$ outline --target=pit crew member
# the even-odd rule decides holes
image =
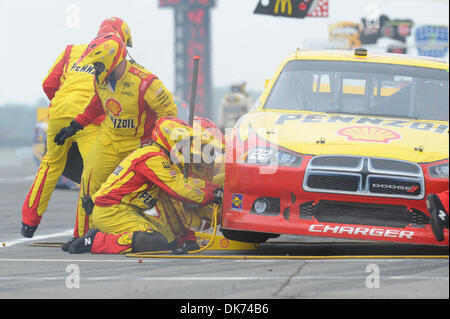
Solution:
[[[72,145],[76,143],[84,163],[86,163],[88,153],[100,129],[100,123],[104,120],[104,115],[95,116],[80,134],[69,138],[63,147],[59,147],[52,142],[59,131],[73,121],[78,114],[82,113],[94,95],[94,68],[92,64],[79,65],[78,61],[88,45],[84,44],[81,45],[68,45],[56,60],[43,81],[43,89],[51,103],[49,107],[49,116],[47,136],[47,151],[42,160],[34,181],[28,193],[22,209],[22,223],[21,234],[25,237],[32,237],[38,226],[46,209],[59,178],[65,168],[68,152]],[[116,32],[128,46],[133,46],[129,26],[121,19],[115,17],[106,19],[101,24],[97,34]],[[74,232],[74,237],[83,236],[85,228],[85,216],[80,211],[77,215]]]
[[[199,204],[203,206],[213,202],[220,201],[219,186],[201,179],[185,178],[182,171],[184,166],[183,147],[179,146],[193,135],[193,129],[183,121],[172,117],[159,119],[153,132],[151,140],[125,158],[92,197],[95,204],[92,215],[96,229],[91,229],[83,236],[73,242],[69,249],[69,253],[105,253],[109,254],[129,252],[158,251],[170,249],[174,250],[178,249],[182,252],[199,249],[195,239],[195,233],[185,226],[187,222],[183,213],[182,203]],[[156,210],[156,214],[146,215],[147,210]]]
[[[141,145],[142,140],[149,139],[156,120],[164,116],[176,116],[177,110],[171,94],[156,76],[141,66],[126,59],[127,51],[125,45],[116,34],[111,33],[98,36],[91,42],[79,61],[81,67],[91,64],[95,67],[95,78],[94,82],[95,94],[83,113],[78,115],[68,127],[64,128],[56,135],[54,142],[59,145],[63,145],[66,139],[81,131],[97,117],[106,113],[106,117],[88,156],[81,179],[80,190],[84,200],[79,203],[77,209],[79,215],[84,213],[83,202],[88,202],[89,197],[94,194],[122,160]],[[85,219],[83,226],[85,232],[93,227],[92,219]]]
[[[230,87],[230,92],[224,95],[221,102],[220,109],[220,127],[223,132],[225,132],[226,128],[232,128],[239,118],[250,110],[252,104],[253,104],[251,96],[246,91],[246,81],[240,76],[236,76],[233,80]]]

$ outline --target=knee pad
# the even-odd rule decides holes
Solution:
[[[132,252],[142,252],[157,251],[161,251],[168,250],[168,242],[166,238],[162,234],[158,232],[145,232],[137,231],[133,233],[132,244]]]

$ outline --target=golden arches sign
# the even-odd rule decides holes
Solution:
[[[287,13],[288,15],[292,15],[292,5],[291,0],[276,0],[275,6],[274,9],[274,13],[277,14],[279,10],[280,9],[281,9],[281,13],[286,13],[286,6],[287,8]]]
[[[281,17],[298,18],[313,17],[328,17],[328,7],[329,0],[259,0],[257,5],[253,13],[258,14],[274,16]]]

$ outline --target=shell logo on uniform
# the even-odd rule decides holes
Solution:
[[[122,108],[120,103],[116,100],[112,98],[110,98],[106,100],[105,106],[109,112],[110,111],[114,116],[118,117],[121,113],[123,109]]]
[[[348,127],[341,129],[336,133],[339,135],[344,136],[350,141],[374,142],[381,143],[390,143],[391,140],[400,139],[401,136],[396,132],[383,128],[378,127],[362,126],[354,126],[352,127]]]

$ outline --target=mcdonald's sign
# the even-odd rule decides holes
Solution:
[[[315,17],[328,17],[328,0],[259,0],[258,4],[253,13],[258,14],[275,16],[296,18]]]

